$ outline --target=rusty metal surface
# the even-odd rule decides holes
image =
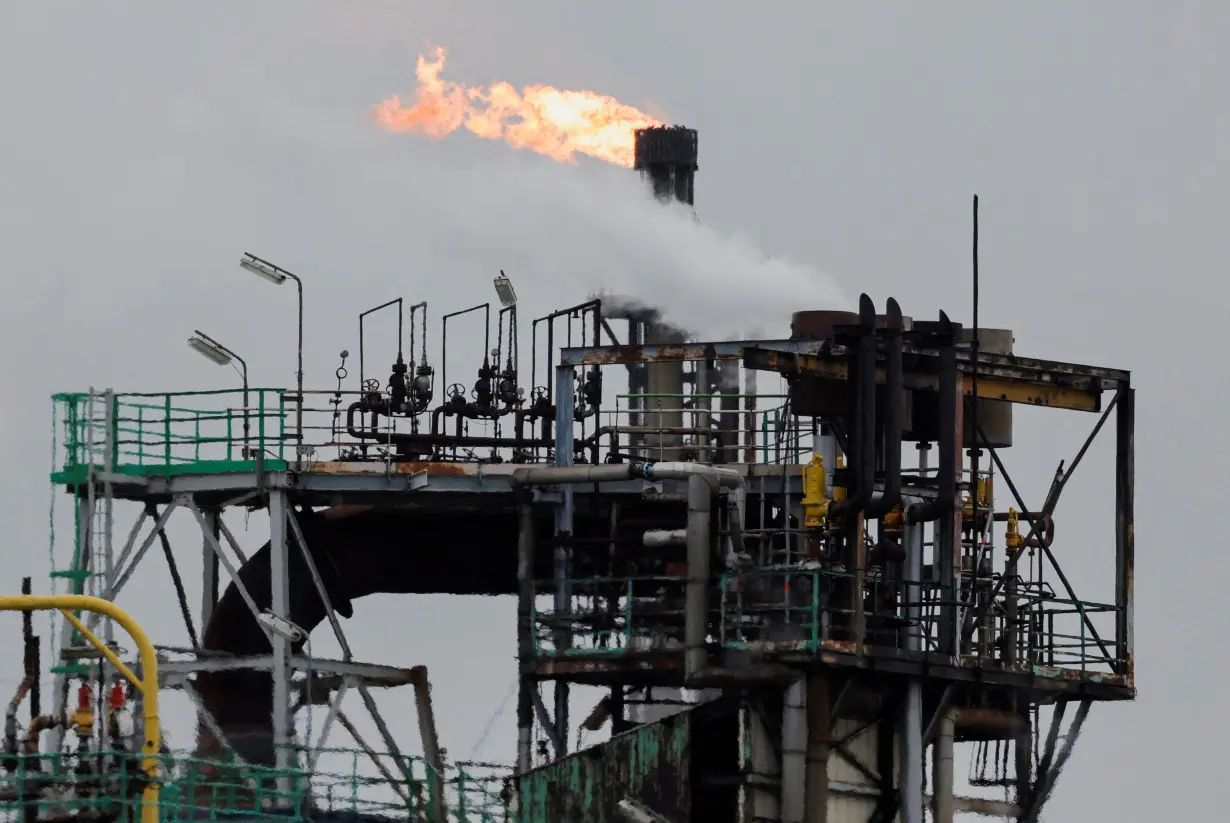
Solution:
[[[519,809],[517,819],[520,823],[615,823],[621,819],[616,813],[616,804],[626,798],[632,798],[669,820],[683,823],[691,819],[692,785],[691,767],[693,712],[684,712],[660,722],[637,727],[614,737],[605,744],[584,750],[518,777]]]
[[[993,366],[984,363],[979,359],[977,397],[985,400],[1086,411],[1100,411],[1101,384],[1082,377],[1070,379],[1066,375]],[[826,380],[843,381],[847,379],[847,365],[828,357],[788,353],[767,349],[748,348],[744,356],[744,367],[751,369],[773,371],[789,376],[821,377]],[[905,375],[906,388],[914,390],[938,390],[938,378],[932,374],[908,369]],[[972,381],[966,381],[962,391],[966,396],[973,394]],[[961,366],[964,374],[972,374],[972,366],[967,362]],[[884,371],[881,367],[877,372],[877,383],[884,383]]]

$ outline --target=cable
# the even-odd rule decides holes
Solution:
[[[479,750],[486,741],[496,722],[506,709],[509,702],[515,693],[517,686],[517,681],[514,681],[503,701],[487,721],[487,724],[482,734],[470,752],[467,759],[473,759]]]

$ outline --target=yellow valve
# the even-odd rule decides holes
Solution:
[[[817,530],[823,528],[829,502],[825,494],[826,474],[822,456],[814,452],[811,462],[803,467],[803,493],[802,504],[804,511],[804,528],[808,530]]]
[[[963,496],[962,518],[971,521],[974,517],[974,501],[976,497],[980,515],[989,509],[992,496],[992,477],[980,477],[975,484],[975,492],[973,496],[967,494]]]
[[[1019,518],[1018,513],[1015,509],[1010,507],[1008,511],[1008,516],[1005,545],[1008,552],[1014,552],[1019,549],[1023,542],[1023,539],[1019,532]]]
[[[78,704],[72,714],[70,723],[74,730],[79,736],[86,737],[92,736],[94,729],[95,718],[93,710],[90,686],[84,683],[78,689]]]

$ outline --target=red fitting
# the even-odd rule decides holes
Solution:
[[[90,686],[83,684],[79,687],[78,694],[78,708],[82,710],[89,710],[91,707],[91,695]]]
[[[126,700],[126,693],[125,686],[123,681],[116,681],[113,685],[110,696],[110,708],[114,710],[122,708],[125,704]]]

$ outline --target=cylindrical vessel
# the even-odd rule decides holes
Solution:
[[[1011,447],[1013,440],[1013,403],[999,400],[981,399],[977,401],[977,427],[984,433],[985,443],[994,448]],[[978,331],[980,354],[1012,355],[1014,338],[1012,330],[983,328]],[[973,417],[967,409],[964,419],[964,448],[972,448],[975,444],[975,433]],[[967,328],[962,330],[960,339],[964,342],[973,341],[973,329]]]

